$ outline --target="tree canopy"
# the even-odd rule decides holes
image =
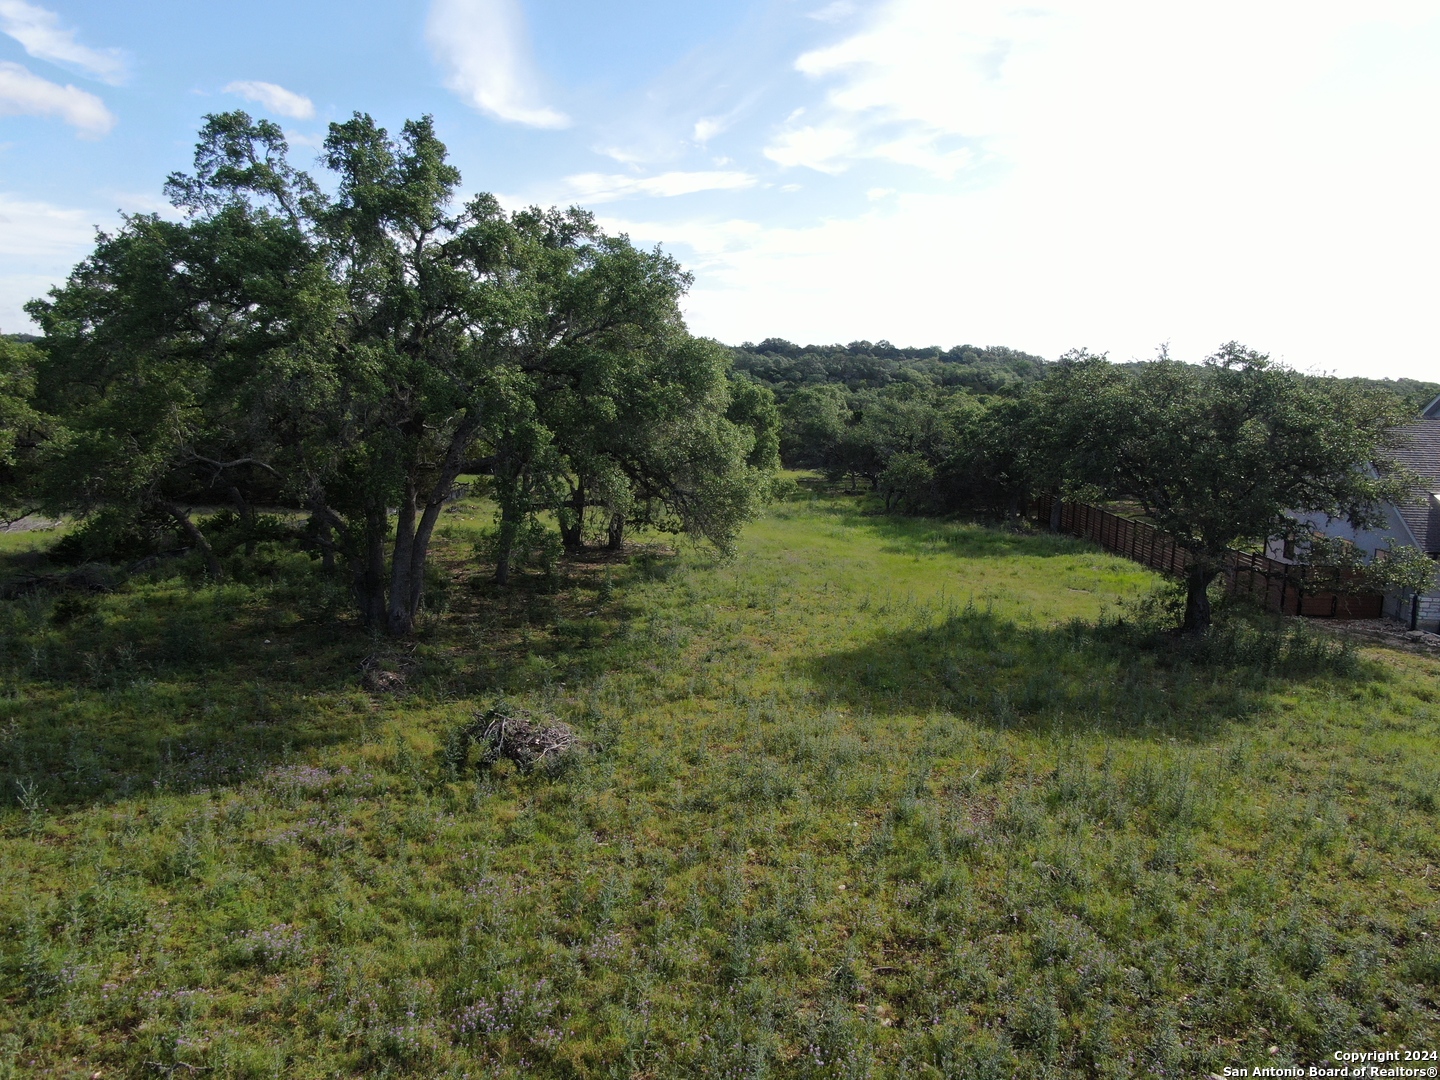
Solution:
[[[1183,364],[1166,356],[1129,371],[1083,352],[1067,355],[1038,389],[1029,429],[1036,476],[1077,497],[1128,501],[1187,552],[1185,631],[1202,634],[1211,623],[1207,588],[1219,572],[1227,549],[1263,544],[1269,537],[1300,531],[1304,518],[1324,514],[1363,526],[1378,521],[1383,503],[1404,493],[1404,479],[1389,453],[1392,429],[1407,417],[1400,400],[1344,382],[1308,378],[1232,341],[1200,365]]]
[[[331,126],[320,162],[330,175],[325,186],[292,165],[279,127],[234,111],[206,118],[191,173],[171,175],[166,188],[185,220],[132,215],[57,290],[28,308],[46,332],[37,400],[58,424],[43,450],[43,499],[53,508],[130,520],[167,514],[205,554],[212,575],[223,571],[189,508],[197,502],[230,499],[247,519],[257,498],[307,509],[314,544],[348,566],[358,609],[367,626],[407,634],[420,607],[429,543],[440,512],[463,471],[486,474],[500,509],[500,565],[519,527],[547,508],[585,517],[584,489],[603,491],[613,532],[631,515],[703,535],[725,549],[764,493],[774,466],[775,414],[761,387],[731,383],[724,350],[689,337],[678,309],[690,279],[671,257],[604,233],[583,209],[504,211],[485,193],[456,206],[460,178],[428,118],[407,122],[394,138],[363,113]]]

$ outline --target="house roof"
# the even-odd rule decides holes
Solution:
[[[1436,397],[1422,412],[1418,420],[1399,429],[1401,440],[1395,451],[1396,459],[1423,479],[1421,486],[1415,490],[1414,497],[1396,507],[1422,549],[1431,553],[1440,551],[1440,482],[1440,397]]]

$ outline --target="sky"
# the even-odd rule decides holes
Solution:
[[[1307,372],[1440,379],[1440,3],[1428,0],[1160,3],[1099,0],[668,0],[206,0],[0,0],[0,330],[33,330],[21,305],[60,281],[122,213],[165,212],[164,177],[187,168],[204,114],[240,108],[283,124],[295,163],[312,169],[327,125],[361,110],[396,131],[406,118],[432,114],[469,191],[493,191],[506,206],[576,204],[592,208],[606,228],[673,253],[695,276],[685,307],[691,330],[732,344],[778,336],[804,344],[886,339],[898,345],[1005,345],[1052,358],[1079,346],[1125,361],[1169,352],[1195,361],[1234,339]]]

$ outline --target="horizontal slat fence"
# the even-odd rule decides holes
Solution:
[[[1254,596],[1269,610],[1310,617],[1375,618],[1382,616],[1384,597],[1378,593],[1345,587],[1357,577],[1351,572],[1293,565],[1259,555],[1229,551],[1223,573],[1230,592]],[[1058,530],[1093,541],[1106,549],[1164,573],[1179,576],[1186,571],[1188,556],[1171,538],[1153,527],[1085,503],[1061,502]],[[1036,501],[1036,518],[1043,523],[1051,521],[1053,498],[1045,495]]]

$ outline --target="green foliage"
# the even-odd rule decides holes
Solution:
[[[34,346],[5,336],[0,336],[0,519],[23,511],[29,491],[21,462],[38,438],[41,418],[33,406],[34,372],[41,355]]]
[[[1370,587],[1380,592],[1427,593],[1434,591],[1440,571],[1437,567],[1436,560],[1417,549],[1408,545],[1398,547],[1392,546],[1377,554],[1365,567],[1365,575]]]
[[[601,497],[613,533],[630,521],[673,526],[728,547],[764,494],[774,469],[777,420],[770,391],[746,380],[728,381],[728,354],[686,334],[677,303],[691,280],[669,256],[605,234],[582,209],[504,211],[490,194],[454,207],[460,179],[428,117],[407,122],[395,138],[364,114],[330,126],[321,162],[328,175],[325,187],[291,165],[279,127],[235,112],[207,116],[190,175],[171,175],[166,190],[186,219],[131,216],[47,299],[28,308],[46,330],[46,350],[38,359],[6,342],[0,366],[0,468],[13,464],[11,397],[27,394],[28,365],[38,368],[37,400],[56,420],[39,451],[34,484],[50,510],[132,523],[167,514],[217,581],[225,572],[221,554],[191,516],[195,505],[233,504],[243,527],[230,528],[250,556],[274,529],[256,517],[256,504],[310,514],[306,534],[328,563],[343,559],[362,621],[372,630],[408,635],[424,600],[432,533],[462,471],[488,472],[501,519],[496,578],[506,579],[512,543],[545,511],[561,511],[568,541],[583,542],[587,488]]]
[[[511,568],[518,571],[534,570],[547,577],[552,576],[563,550],[559,536],[542,521],[532,518],[526,520],[508,536],[500,526],[488,531],[474,546],[474,552],[481,562],[496,563],[502,558],[508,559]]]
[[[877,389],[899,383],[943,387],[980,394],[1015,395],[1043,376],[1045,362],[1042,358],[1004,347],[957,346],[951,349],[895,347],[888,342],[855,341],[848,345],[800,346],[774,337],[757,344],[746,343],[733,350],[736,367],[775,389],[778,397],[787,402],[795,392],[819,385],[838,385],[849,391]]]
[[[174,522],[154,512],[142,513],[126,512],[130,508],[108,507],[92,515],[54,544],[49,557],[63,565],[79,565],[91,562],[118,563],[132,563],[159,552],[178,550],[184,542],[177,536]]]

